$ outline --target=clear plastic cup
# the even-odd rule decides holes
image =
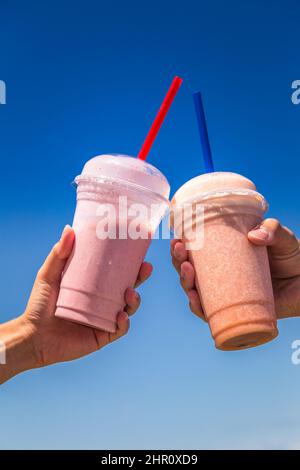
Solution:
[[[102,155],[89,160],[85,165],[81,174],[74,179],[77,186],[77,204],[73,224],[76,237],[74,247],[63,274],[55,316],[110,332],[116,332],[116,316],[125,306],[124,294],[126,289],[134,286],[141,265],[154,234],[169,205],[168,199],[170,190],[169,183],[161,172],[148,163],[132,157],[121,155]]]
[[[247,236],[248,232],[261,222],[267,208],[267,203],[263,196],[257,192],[254,184],[248,179],[234,173],[216,172],[195,177],[182,186],[175,194],[171,204],[174,214],[188,205],[193,207],[184,224],[173,228],[178,232],[182,229],[182,238],[188,244],[195,240],[195,230],[203,230],[203,238],[201,246],[188,250],[189,258],[194,265],[196,276],[196,285],[206,317],[217,348],[224,350],[234,350],[253,347],[267,342],[275,338],[278,334],[267,248],[250,243]],[[202,211],[197,211],[196,207],[200,207]]]

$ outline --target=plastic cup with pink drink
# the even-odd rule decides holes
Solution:
[[[81,174],[74,179],[77,186],[77,204],[73,224],[76,237],[74,248],[64,271],[57,303],[56,316],[68,320],[111,332],[116,332],[116,316],[125,306],[124,294],[127,288],[134,286],[152,237],[169,205],[168,200],[170,189],[169,183],[162,173],[150,164],[132,157],[120,155],[102,155],[89,160],[85,165]]]
[[[141,148],[137,158],[121,155],[104,155],[93,158],[86,163],[81,174],[74,179],[77,186],[77,203],[73,225],[76,237],[74,247],[63,274],[55,316],[61,318],[110,332],[115,332],[117,327],[117,315],[125,306],[125,292],[128,287],[133,287],[137,279],[139,271],[153,236],[163,216],[168,208],[170,188],[168,181],[160,171],[145,161],[153,143],[182,82],[182,78],[175,76]]]

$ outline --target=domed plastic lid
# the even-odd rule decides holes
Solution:
[[[256,188],[253,182],[244,176],[235,173],[227,172],[215,172],[211,173],[206,173],[191,179],[182,186],[175,194],[172,200],[172,204],[180,205],[198,199],[204,199],[215,196],[215,197],[219,195],[240,194],[258,195]]]
[[[94,180],[100,182],[108,181],[128,185],[134,187],[138,190],[150,191],[155,194],[165,199],[169,199],[170,190],[170,186],[165,176],[156,168],[152,165],[136,158],[125,155],[117,154],[107,154],[93,157],[85,164],[81,174],[75,178],[75,184],[81,181]]]

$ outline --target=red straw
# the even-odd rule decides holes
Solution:
[[[148,154],[154,141],[165,118],[172,103],[183,80],[179,77],[175,76],[169,89],[159,110],[155,119],[143,144],[137,157],[142,160],[146,160]]]

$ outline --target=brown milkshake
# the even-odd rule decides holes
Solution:
[[[192,205],[192,217],[188,216],[189,221],[185,220],[183,228],[182,239],[188,245],[190,243],[189,257],[194,266],[196,274],[196,285],[206,317],[217,348],[224,350],[234,350],[253,347],[270,341],[278,335],[267,249],[261,246],[255,246],[248,241],[247,233],[261,222],[267,207],[264,197],[257,192],[254,184],[246,178],[235,173],[217,172],[202,175],[191,180],[182,186],[176,193],[172,201],[172,207],[177,217],[173,220],[175,232],[182,227],[178,221],[178,213],[185,205]],[[191,242],[195,239],[195,231],[203,231],[203,241],[199,238],[197,246]],[[196,216],[196,211],[200,206],[200,212]]]

